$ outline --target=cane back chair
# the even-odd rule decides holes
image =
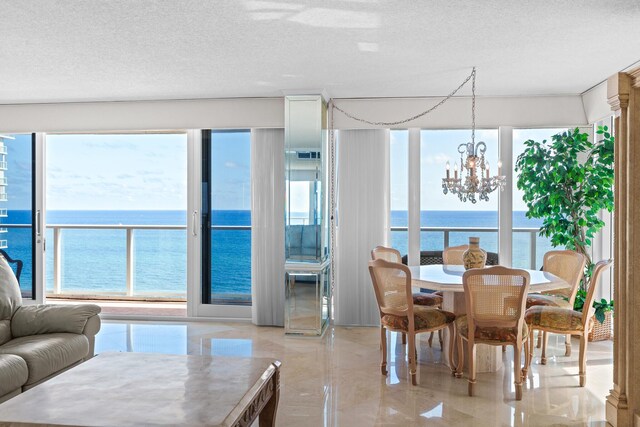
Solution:
[[[408,341],[408,347],[407,351],[410,377],[413,385],[417,384],[416,376],[417,368],[416,334],[426,332],[432,332],[448,327],[452,337],[455,336],[454,322],[455,314],[437,308],[414,305],[411,287],[411,273],[408,267],[400,263],[389,262],[382,259],[369,261],[369,269],[379,309],[381,326],[381,343],[380,347],[382,356],[381,371],[383,375],[387,375],[387,354],[386,329],[406,334]],[[453,340],[450,340],[449,355],[450,361],[453,353]]]
[[[521,400],[523,373],[521,362],[522,349],[525,348],[525,362],[528,356],[527,340],[528,330],[524,320],[526,296],[529,289],[530,277],[526,271],[498,266],[488,268],[467,270],[463,275],[463,283],[465,294],[467,314],[456,318],[456,327],[458,334],[458,359],[456,376],[461,377],[464,361],[464,352],[463,341],[466,341],[470,365],[469,369],[468,390],[469,395],[473,396],[476,379],[475,345],[479,343],[497,346],[510,345],[514,347],[514,380],[517,400]]]

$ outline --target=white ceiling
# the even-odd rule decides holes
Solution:
[[[469,73],[472,66],[478,66],[478,95],[524,95],[579,94],[640,59],[640,3],[636,0],[537,1],[385,0],[266,1],[244,0],[211,1],[203,0],[95,0],[91,1],[33,0],[0,0],[0,103],[169,99],[282,96],[286,92],[325,88],[331,97],[393,97],[438,96],[447,94]]]

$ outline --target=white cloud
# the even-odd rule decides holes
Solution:
[[[451,157],[442,153],[437,153],[439,154],[432,155],[422,156],[422,164],[428,164],[445,165],[447,161],[452,162],[453,160]]]

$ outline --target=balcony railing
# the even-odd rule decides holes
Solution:
[[[187,295],[176,295],[176,292],[165,292],[159,289],[153,291],[151,296],[136,287],[136,231],[182,231],[181,236],[186,240],[186,225],[105,225],[73,224],[71,225],[47,225],[50,240],[47,241],[48,259],[52,274],[49,278],[49,293],[55,295],[101,295],[118,297],[143,298],[147,296],[160,299],[183,299]],[[110,236],[109,238],[125,251],[125,262],[119,261],[121,270],[108,272],[114,277],[111,287],[122,289],[117,292],[94,289],[78,290],[78,282],[65,285],[63,271],[65,246],[63,242],[64,233],[73,230],[96,230],[87,243],[86,256],[87,272],[95,268],[104,268],[105,264],[101,262],[99,251],[91,240],[98,242],[106,237],[99,232],[104,232],[122,230],[121,236]],[[485,233],[492,233],[491,241],[487,239],[481,240],[481,246],[492,251],[497,249],[498,227],[421,227],[421,233],[440,233],[443,240],[437,239],[436,244],[444,243],[444,247],[458,243],[462,236],[455,236],[456,232],[467,236],[474,233],[487,236]],[[528,257],[528,268],[535,269],[539,248],[545,251],[548,249],[538,243],[538,228],[513,228],[514,233],[528,236],[528,242],[522,241],[520,245],[514,245],[514,256],[519,250],[524,256],[523,265]],[[212,231],[251,231],[251,226],[213,226]],[[172,235],[161,237],[163,244],[173,245],[174,252],[180,252],[181,248],[176,248],[177,243],[171,242]],[[1,224],[8,229],[21,228],[32,228],[27,224]],[[396,233],[407,232],[408,227],[391,227],[391,231]],[[158,282],[171,281],[163,272],[157,272],[161,277]],[[67,273],[74,267],[67,265]],[[10,239],[9,243],[13,248],[15,244]],[[73,236],[77,240],[83,236]],[[7,243],[5,238],[0,245]],[[186,258],[186,245],[183,253]],[[140,240],[138,247],[143,246]],[[186,261],[183,266],[186,272]],[[161,254],[161,248],[156,251]],[[139,258],[138,262],[145,261]]]
[[[497,238],[497,234],[499,230],[497,227],[420,227],[421,235],[423,232],[442,233],[443,241],[443,247],[449,247],[450,245],[452,233],[464,233],[465,235],[469,235],[473,233],[495,233]],[[538,228],[514,228],[511,230],[515,233],[529,234],[529,251],[528,268],[532,269],[536,269],[538,244],[537,239]],[[394,226],[390,228],[392,232],[408,232],[408,227],[403,226],[403,227]],[[496,241],[496,251],[497,249],[497,240]]]
[[[63,293],[63,267],[62,263],[63,257],[63,230],[123,230],[125,235],[125,287],[124,296],[129,297],[133,297],[136,293],[134,288],[135,282],[135,231],[140,230],[156,230],[160,231],[179,230],[186,230],[186,226],[182,225],[102,225],[77,224],[72,224],[68,225],[47,225],[47,229],[53,232],[53,243],[52,247],[53,253],[53,294],[58,295]],[[175,298],[184,299],[174,293],[158,291],[154,293],[154,297],[165,298]],[[110,292],[102,292],[98,290],[91,294],[107,294]]]

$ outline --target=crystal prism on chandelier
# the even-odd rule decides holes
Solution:
[[[502,162],[498,161],[498,174],[494,176],[490,176],[490,167],[489,162],[485,160],[486,144],[482,142],[475,143],[475,83],[476,71],[474,66],[472,73],[472,127],[471,142],[459,145],[458,150],[460,154],[460,177],[458,171],[458,164],[455,162],[454,171],[454,177],[450,177],[450,162],[446,163],[446,177],[442,181],[443,193],[446,194],[450,192],[457,195],[462,202],[470,201],[475,204],[478,199],[488,201],[489,199],[489,194],[498,188],[503,191],[506,181],[505,176],[500,175]]]

